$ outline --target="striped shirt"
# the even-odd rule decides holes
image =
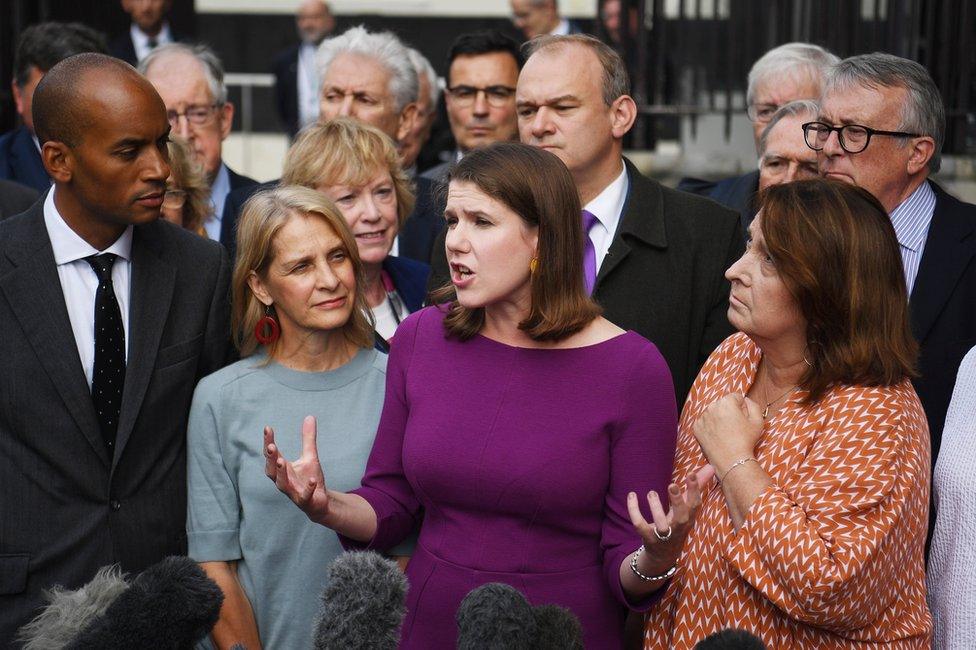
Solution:
[[[903,263],[908,294],[911,295],[919,267],[936,203],[936,195],[927,181],[921,184],[910,196],[892,211],[889,215],[898,240]]]

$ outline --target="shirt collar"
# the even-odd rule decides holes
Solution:
[[[133,226],[128,226],[123,233],[113,244],[103,251],[99,251],[84,240],[66,223],[56,208],[54,197],[57,187],[47,193],[43,207],[44,222],[51,242],[56,264],[60,266],[95,255],[105,253],[112,253],[127,260],[131,260],[131,252],[133,232]]]
[[[936,196],[929,183],[925,181],[904,201],[889,214],[898,241],[901,246],[915,252],[919,251],[923,246],[934,211],[936,202]]]
[[[592,213],[605,228],[613,235],[626,199],[628,184],[626,169],[621,160],[621,174],[613,181],[598,195],[584,206],[584,209]]]
[[[211,186],[210,196],[211,204],[214,209],[211,219],[219,222],[222,218],[222,209],[217,209],[218,207],[223,208],[217,205],[217,197],[225,197],[230,191],[230,182],[228,169],[222,162]]]
[[[143,32],[135,23],[130,23],[130,35],[134,45],[137,49],[141,47],[148,48],[148,44],[150,37]],[[159,33],[154,37],[158,45],[172,42],[172,39],[169,26],[168,21],[164,21]]]
[[[549,34],[554,35],[568,35],[570,30],[569,20],[565,18],[561,18],[555,29]]]

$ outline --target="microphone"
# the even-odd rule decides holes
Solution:
[[[399,643],[400,629],[405,616],[407,580],[395,562],[384,558],[372,551],[344,553],[334,560],[329,569],[328,584],[321,594],[321,604],[313,640],[314,650],[396,650]]]
[[[459,631],[457,649],[462,650],[583,650],[581,626],[576,617],[567,609],[554,605],[544,605],[533,608],[521,592],[504,583],[488,583],[473,590],[463,600],[456,615]]]
[[[210,632],[218,618],[224,594],[192,559],[173,555],[145,570],[129,583],[117,565],[100,569],[92,581],[75,591],[56,588],[47,593],[50,603],[37,617],[21,629],[19,639],[25,642],[24,650],[31,650],[54,647],[75,650],[91,648],[150,648],[162,650],[188,650]]]

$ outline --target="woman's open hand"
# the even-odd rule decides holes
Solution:
[[[310,519],[322,524],[330,511],[330,499],[317,451],[316,419],[312,416],[305,416],[302,425],[302,454],[296,461],[290,462],[284,459],[275,443],[274,432],[271,427],[264,427],[264,451],[266,459],[265,471],[267,476],[273,481],[278,489],[289,497]]]
[[[652,523],[647,522],[640,511],[637,495],[632,492],[628,494],[627,507],[632,523],[641,537],[647,558],[648,573],[655,574],[662,573],[675,564],[702,502],[702,492],[714,476],[714,469],[709,465],[705,465],[687,478],[683,487],[673,482],[668,488],[670,507],[666,514],[657,492],[651,491],[646,496],[652,517]]]

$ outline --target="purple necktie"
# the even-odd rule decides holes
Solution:
[[[592,294],[596,277],[596,254],[594,246],[589,236],[589,232],[598,221],[596,216],[587,210],[582,210],[582,222],[584,238],[583,270],[586,289],[588,294]]]

